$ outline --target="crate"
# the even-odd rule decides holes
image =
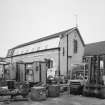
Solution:
[[[32,87],[31,90],[31,99],[34,101],[39,101],[46,100],[46,89],[47,88],[43,87],[37,86],[39,87]]]

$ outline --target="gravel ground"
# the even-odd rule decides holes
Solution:
[[[100,99],[92,97],[86,97],[78,95],[61,95],[60,97],[54,98],[47,98],[47,100],[43,101],[33,101],[29,99],[28,101],[20,101],[6,102],[1,102],[0,105],[105,105],[105,99]]]

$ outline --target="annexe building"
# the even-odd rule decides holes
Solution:
[[[22,44],[8,50],[8,55],[7,53],[6,61],[12,63],[21,61],[22,62],[28,62],[39,61],[43,61],[47,60],[48,62],[48,68],[50,73],[52,72],[53,75],[60,75],[69,76],[72,64],[77,64],[82,62],[82,58],[84,54],[84,47],[85,45],[83,40],[81,36],[78,28],[76,27],[75,27],[68,30],[64,31],[48,36],[42,38],[26,43]]]

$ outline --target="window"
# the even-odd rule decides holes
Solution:
[[[9,65],[5,65],[4,68],[4,75],[7,74],[9,74]]]
[[[40,50],[40,47],[37,47],[37,51]]]
[[[78,53],[77,52],[78,45],[77,40],[74,40],[74,53]]]
[[[7,58],[8,57],[12,56],[14,51],[12,49],[8,50]]]
[[[46,44],[45,49],[48,49],[48,45],[47,46]]]
[[[63,46],[63,57],[65,54],[65,50]]]
[[[38,65],[37,67],[36,65],[36,71],[40,70],[39,69]]]
[[[32,64],[26,64],[26,69],[32,69]]]
[[[21,51],[21,54],[24,54],[24,51]]]
[[[34,48],[31,48],[31,52],[35,51],[34,50]]]
[[[100,60],[100,69],[104,69],[104,61],[102,60]]]
[[[86,58],[84,56],[82,59],[82,62],[86,62]]]
[[[47,64],[48,68],[53,68],[53,61],[49,59],[47,59]]]
[[[24,52],[27,53],[29,52],[28,49]]]
[[[31,62],[30,64],[26,64],[26,70],[25,72],[26,76],[25,74],[26,78],[25,76],[26,81],[31,82],[33,82],[34,77],[33,74],[33,66]]]

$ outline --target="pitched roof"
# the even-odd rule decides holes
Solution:
[[[101,41],[101,42],[92,43],[90,44],[86,44],[85,49],[84,57],[85,56],[89,56],[96,55],[100,55],[105,54],[105,41]]]
[[[77,27],[75,27],[70,29],[69,29],[55,34],[43,37],[44,38],[40,38],[36,40],[25,43],[17,46],[11,49],[21,48],[19,47],[21,47],[35,43],[39,42],[50,39],[58,37],[61,37],[59,36],[69,31],[71,31],[77,29],[78,33],[80,31],[78,31]],[[80,37],[83,44],[84,46],[84,42],[81,36]],[[80,34],[81,33],[79,33],[79,34]]]
[[[67,30],[54,34],[43,37],[29,42],[19,45],[13,48],[13,49],[22,47],[28,45],[39,42],[53,38],[59,37],[60,35],[70,30],[72,29],[70,29],[68,30]]]

